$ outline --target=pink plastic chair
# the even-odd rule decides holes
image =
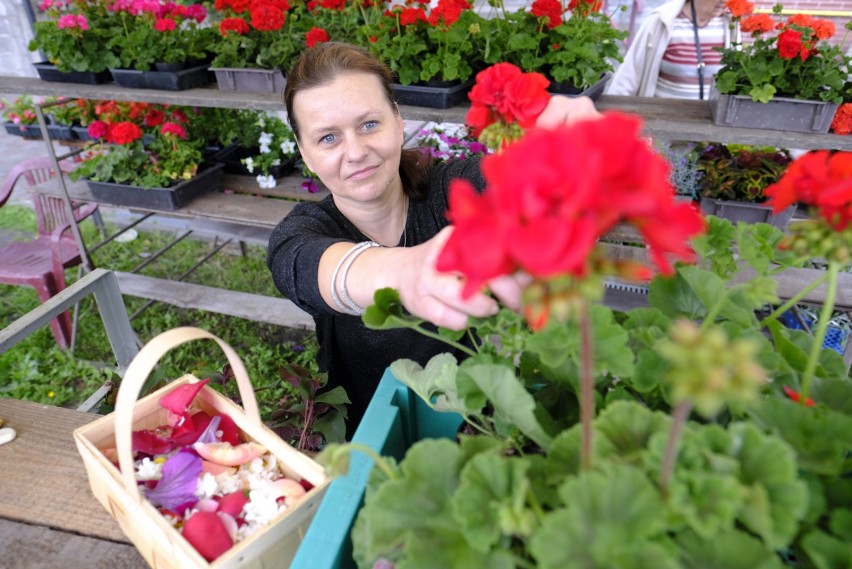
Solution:
[[[71,222],[68,218],[62,198],[33,192],[33,204],[37,219],[38,232],[34,239],[29,241],[16,241],[0,245],[0,284],[23,285],[35,288],[41,301],[46,301],[66,287],[64,269],[81,264],[81,255],[71,229]],[[30,186],[42,183],[54,175],[52,162],[47,156],[23,161],[15,166],[6,178],[0,191],[0,207],[5,204],[19,179],[23,177]],[[60,349],[66,349],[71,345],[73,332],[70,315],[67,311],[49,324]],[[98,204],[72,204],[77,223],[97,213]],[[60,171],[67,173],[75,169],[76,165],[69,162],[60,162]]]

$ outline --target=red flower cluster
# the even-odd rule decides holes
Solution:
[[[471,9],[471,4],[469,0],[438,0],[438,4],[431,10],[428,20],[432,27],[436,27],[441,23],[448,28],[452,26],[459,18],[464,10]]]
[[[538,18],[546,18],[548,21],[547,26],[551,29],[556,27],[562,23],[562,15],[563,9],[560,0],[535,0],[531,6],[531,13]]]
[[[569,10],[582,16],[586,16],[593,12],[600,12],[603,5],[603,0],[571,0],[568,7]]]
[[[463,294],[468,297],[493,278],[520,270],[540,279],[567,274],[583,278],[589,271],[589,257],[599,238],[618,223],[626,222],[636,226],[649,245],[654,263],[664,274],[673,272],[668,255],[690,261],[694,255],[686,240],[702,231],[704,221],[692,206],[675,202],[665,159],[654,153],[640,136],[641,120],[627,115],[610,112],[602,118],[552,130],[535,129],[499,154],[490,155],[483,160],[482,167],[487,186],[483,194],[479,195],[468,181],[452,181],[448,217],[456,228],[438,259],[437,268],[442,271],[458,271],[467,278]]]
[[[310,48],[314,47],[317,43],[321,43],[328,42],[330,39],[329,35],[327,31],[321,28],[316,27],[312,27],[312,29],[306,33],[305,38],[306,46]]]
[[[831,123],[831,130],[835,133],[841,135],[847,135],[852,133],[852,103],[845,103],[839,107]]]
[[[186,130],[179,124],[172,122],[164,122],[161,128],[161,132],[165,135],[169,135],[174,136],[181,139],[186,139],[187,135]]]
[[[220,23],[220,33],[224,36],[229,32],[233,32],[239,35],[245,35],[250,30],[250,26],[244,19],[236,17],[224,18]]]
[[[419,7],[406,7],[401,9],[399,16],[399,22],[401,26],[406,26],[414,24],[418,22],[428,23],[429,20],[423,8]]]
[[[725,4],[726,9],[730,12],[732,17],[737,18],[753,14],[755,7],[751,1],[747,0],[727,0]]]
[[[106,141],[110,143],[122,145],[131,144],[142,137],[142,130],[136,123],[125,121],[109,124],[106,136]]]
[[[815,208],[828,225],[837,231],[843,231],[852,220],[852,152],[842,152],[832,153],[826,150],[807,153],[791,163],[779,181],[766,189],[765,193],[776,214],[795,203],[802,202]]]
[[[745,33],[756,33],[758,34],[767,33],[775,29],[775,20],[768,14],[762,13],[760,14],[752,15],[742,20],[740,26],[741,31]]]
[[[471,127],[473,136],[479,136],[483,129],[496,122],[508,124],[518,123],[520,127],[525,129],[533,126],[536,119],[546,106],[550,98],[547,88],[549,80],[540,73],[524,73],[515,65],[508,63],[499,63],[477,73],[476,83],[468,95],[472,104],[466,117],[466,124]]]
[[[290,7],[287,0],[252,0],[249,6],[252,27],[260,31],[278,31],[283,27],[286,19],[286,14]]]

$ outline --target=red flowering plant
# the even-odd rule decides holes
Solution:
[[[726,6],[741,33],[750,34],[751,42],[733,42],[731,46],[720,50],[722,67],[716,75],[715,86],[719,93],[750,96],[754,101],[766,103],[775,97],[781,97],[842,103],[844,87],[852,70],[852,59],[846,53],[842,43],[833,45],[827,41],[835,34],[835,26],[833,22],[803,14],[795,14],[784,19],[782,15],[783,7],[778,3],[771,14],[754,14],[754,4],[748,0],[727,0]]]
[[[433,332],[403,310],[396,290],[380,289],[362,319],[373,329],[411,328],[442,339],[469,355],[461,362],[448,353],[435,356],[424,366],[406,359],[395,361],[389,370],[434,412],[456,413],[461,424],[457,440],[424,438],[394,460],[370,455],[377,462],[352,531],[354,558],[359,567],[425,566],[468,567],[722,567],[726,569],[820,567],[829,554],[839,567],[852,561],[846,517],[850,515],[849,452],[852,448],[852,383],[838,353],[816,349],[821,340],[758,318],[767,304],[778,304],[774,272],[801,262],[796,238],[786,247],[782,232],[768,224],[735,227],[723,219],[703,218],[692,206],[675,201],[666,161],[640,135],[640,118],[608,112],[601,119],[548,129],[528,128],[524,136],[481,161],[486,188],[480,193],[466,181],[452,181],[448,216],[454,227],[436,265],[463,278],[465,296],[483,289],[493,278],[522,272],[528,281],[520,314],[504,309],[491,318],[471,320],[471,330]],[[813,200],[833,221],[832,230],[850,231],[852,163],[846,158],[812,157],[779,183],[776,207],[782,209],[790,199]],[[606,283],[645,280],[657,272],[648,285],[648,305],[618,312],[601,303]],[[333,473],[343,472],[349,453],[365,450],[357,445],[329,445],[318,458]],[[621,252],[604,242],[611,231],[632,232],[637,246]],[[757,276],[734,283],[733,277],[746,268]],[[831,257],[843,249],[820,250]],[[809,354],[818,354],[810,373]],[[810,244],[826,235],[814,232]]]
[[[540,72],[554,82],[567,84],[581,91],[598,82],[604,74],[613,70],[613,62],[621,60],[619,45],[627,36],[627,32],[616,29],[607,15],[601,13],[602,3],[597,0],[572,0],[567,3],[561,0],[535,0],[529,8],[511,12],[506,11],[502,0],[498,0],[494,5],[495,15],[484,23],[482,36],[484,59],[487,64],[502,62],[511,62],[526,72]]]
[[[87,150],[83,161],[71,176],[74,179],[84,178],[96,181],[111,182],[148,188],[157,187],[166,187],[195,176],[203,160],[202,151],[205,140],[191,136],[188,114],[182,108],[142,103],[121,103],[114,101],[106,101],[95,107],[99,118],[88,125],[88,134],[99,143]]]
[[[220,18],[218,29],[219,36],[212,46],[215,56],[212,62],[212,67],[229,68],[288,69],[302,48],[292,28],[293,13],[288,0],[216,0],[215,7]]]
[[[307,480],[288,477],[277,457],[261,444],[247,440],[232,418],[224,413],[204,410],[195,400],[199,392],[211,380],[206,380],[180,385],[159,399],[159,403],[168,413],[166,421],[158,427],[133,431],[131,440],[134,472],[141,492],[205,560],[212,562],[228,551],[231,547],[258,532],[300,501],[314,486]],[[115,449],[102,449],[105,455],[118,466]]]
[[[421,84],[431,81],[467,81],[481,65],[481,54],[478,48],[483,20],[472,8],[472,4],[467,0],[440,0],[429,10],[429,3],[418,0],[407,0],[405,5],[391,5],[380,19],[364,28],[367,39],[366,47],[375,55],[389,65],[402,85]]]
[[[107,6],[115,18],[114,36],[109,45],[110,49],[119,57],[121,67],[145,71],[153,69],[156,64],[180,64],[191,65],[206,61],[209,57],[215,33],[209,22],[207,10],[202,4],[183,5],[169,0],[115,0]]]

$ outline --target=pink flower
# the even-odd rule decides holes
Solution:
[[[170,122],[165,122],[161,128],[161,132],[165,135],[172,135],[177,137],[181,139],[186,139],[187,135],[185,129],[180,125],[176,123]]]
[[[79,13],[76,18],[77,27],[86,32],[89,28],[88,22],[85,16]]]
[[[77,20],[74,14],[66,14],[58,19],[57,24],[57,28],[62,29],[73,28],[77,26]]]
[[[98,120],[91,123],[88,127],[88,133],[90,137],[95,139],[104,138],[108,131],[108,126],[106,122]]]

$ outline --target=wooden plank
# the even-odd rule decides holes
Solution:
[[[603,95],[595,102],[599,110],[619,110],[640,115],[645,119],[644,135],[665,140],[700,141],[768,145],[802,149],[822,148],[852,150],[852,137],[829,134],[813,134],[717,126],[711,122],[708,101],[697,101]],[[44,96],[59,95],[71,98],[108,99],[218,108],[247,108],[263,110],[283,111],[284,107],[279,94],[235,91],[220,91],[215,85],[181,91],[167,91],[128,88],[113,84],[91,85],[47,82],[37,78],[0,76],[0,93],[40,95]],[[400,112],[405,119],[463,124],[470,104],[465,103],[448,109],[438,109],[400,105]]]
[[[260,196],[287,199],[298,201],[320,201],[329,195],[329,191],[323,188],[318,192],[313,193],[303,190],[301,185],[306,179],[298,173],[293,173],[278,180],[275,188],[260,188],[254,177],[248,176],[228,174],[223,175],[223,188],[238,193],[250,194]]]
[[[287,299],[234,291],[200,285],[121,272],[116,273],[122,293],[131,296],[154,300],[189,309],[195,309],[239,317],[258,322],[312,331],[315,327],[314,319]]]
[[[117,524],[92,495],[83,462],[77,451],[72,435],[73,430],[96,419],[97,415],[56,407],[17,400],[0,398],[0,416],[18,433],[15,440],[0,447],[0,465],[4,465],[0,481],[0,518],[123,542],[127,541]],[[5,559],[0,556],[0,566],[5,566]]]
[[[148,569],[148,565],[134,546],[128,544],[82,536],[38,526],[33,526],[0,519],[0,561],[5,569],[67,569],[98,568],[121,569]]]

